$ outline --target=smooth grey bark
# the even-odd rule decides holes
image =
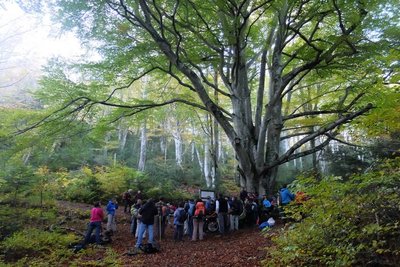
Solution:
[[[204,175],[207,188],[212,188],[213,186],[212,182],[211,169],[211,161],[210,148],[209,144],[210,142],[211,141],[207,140],[206,141],[204,144],[204,165],[203,163],[204,169]]]
[[[183,145],[182,134],[182,130],[180,127],[180,123],[177,119],[175,127],[173,127],[172,131],[172,135],[174,139],[175,149],[175,161],[177,166],[181,168],[183,168]]]
[[[119,153],[122,153],[125,148],[126,143],[129,130],[128,127],[126,127],[121,124],[120,124],[118,128],[118,133],[119,149]]]
[[[160,138],[160,149],[163,154],[164,161],[165,163],[167,159],[168,145],[167,137],[163,135]]]
[[[147,153],[147,130],[146,121],[144,121],[141,126],[140,131],[140,149],[138,166],[138,170],[143,171],[145,170]]]
[[[211,114],[232,145],[238,164],[238,170],[249,192],[258,192],[261,186],[271,194],[275,186],[276,175],[280,164],[314,153],[329,144],[338,127],[369,111],[373,107],[369,105],[356,109],[352,104],[346,106],[341,100],[343,110],[333,112],[326,109],[313,114],[339,114],[334,120],[306,135],[286,151],[280,153],[279,148],[283,129],[287,121],[307,115],[299,112],[286,116],[282,114],[282,99],[288,94],[312,71],[318,68],[327,68],[337,61],[351,57],[357,53],[356,46],[363,36],[352,35],[361,23],[366,14],[363,3],[359,2],[353,8],[359,11],[359,16],[350,21],[344,21],[341,11],[336,2],[302,1],[221,1],[209,7],[219,15],[211,18],[207,10],[197,1],[174,1],[167,4],[163,2],[141,0],[130,2],[108,0],[105,5],[131,25],[133,33],[143,34],[147,43],[151,55],[161,53],[168,64],[159,63],[161,56],[150,62],[151,68],[164,72],[177,80],[181,86],[197,94],[198,99],[190,104],[201,108]],[[253,76],[259,77],[255,114],[253,114],[252,95],[249,84],[254,83]],[[217,70],[225,88],[223,90],[214,84],[208,75],[210,69]],[[212,94],[212,90],[227,98],[231,102],[228,110],[221,107]],[[299,152],[299,148],[323,135],[325,140],[309,150]],[[174,135],[177,163],[181,162],[180,138]],[[252,27],[256,24],[263,32],[256,37]],[[135,44],[141,40],[133,39]],[[266,89],[264,82],[269,81]],[[261,17],[265,14],[272,17]],[[131,38],[130,31],[126,36]],[[324,40],[327,31],[329,36]]]

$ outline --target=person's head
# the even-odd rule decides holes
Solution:
[[[134,190],[130,189],[129,188],[128,193],[132,193],[133,191]]]
[[[201,200],[200,198],[196,200],[196,204],[200,202],[202,202],[202,198]]]
[[[219,198],[223,198],[224,197],[222,193],[219,193]]]
[[[137,204],[142,204],[142,200],[141,199],[137,199],[137,203],[136,201]]]
[[[101,206],[101,202],[99,201],[95,201],[93,205],[95,206],[93,207],[100,207]]]
[[[287,188],[287,184],[283,184],[282,188]]]
[[[184,206],[184,202],[181,201],[181,203],[180,201],[178,207],[183,208]]]
[[[110,200],[114,203],[117,203],[117,201],[116,197],[114,197]]]

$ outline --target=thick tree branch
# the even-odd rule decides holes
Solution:
[[[305,137],[300,140],[290,148],[283,154],[277,158],[274,162],[264,167],[261,173],[264,174],[268,172],[268,170],[279,165],[295,158],[301,157],[305,155],[311,154],[321,149],[328,144],[332,137],[328,137],[327,141],[318,146],[311,150],[295,154],[294,153],[296,150],[308,142],[322,135],[328,135],[328,133],[339,126],[349,122],[353,119],[367,112],[374,107],[372,104],[368,104],[368,105],[356,112],[351,113],[332,122],[325,126],[320,128],[313,133]]]
[[[289,115],[284,117],[283,118],[282,120],[284,121],[301,117],[308,116],[312,116],[326,114],[336,114],[344,112],[344,110],[315,110],[311,111],[308,111],[300,113],[294,114]]]

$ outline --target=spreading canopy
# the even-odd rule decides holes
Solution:
[[[130,116],[151,108],[178,102],[207,111],[213,116],[228,138],[235,152],[243,184],[251,191],[262,189],[273,190],[278,165],[318,151],[337,138],[343,125],[370,110],[374,105],[363,102],[363,96],[380,87],[382,70],[377,62],[383,62],[376,56],[391,48],[391,43],[383,38],[384,29],[397,25],[396,21],[383,24],[382,19],[393,18],[395,6],[387,1],[354,1],[334,0],[328,1],[274,0],[200,0],[171,1],[167,0],[152,1],[146,0],[119,1],[113,0],[55,0],[51,7],[57,21],[61,21],[65,30],[74,30],[87,46],[98,53],[97,61],[76,65],[85,78],[78,82],[70,80],[66,75],[49,75],[43,84],[47,86],[57,80],[57,90],[67,89],[69,93],[63,99],[62,108],[58,112],[76,113],[89,111],[97,104],[116,107],[122,110],[117,117]],[[156,98],[144,101],[137,99],[122,100],[115,95],[120,90],[132,90],[132,84],[140,78],[159,79],[167,76],[176,81],[168,94],[162,93]],[[283,152],[280,148],[281,141],[294,136],[302,137]],[[38,123],[46,122],[51,116]]]

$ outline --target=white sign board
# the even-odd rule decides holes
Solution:
[[[211,198],[212,199],[216,200],[215,199],[215,193],[214,191],[206,190],[200,190],[200,198],[204,201],[206,200],[209,195]]]

